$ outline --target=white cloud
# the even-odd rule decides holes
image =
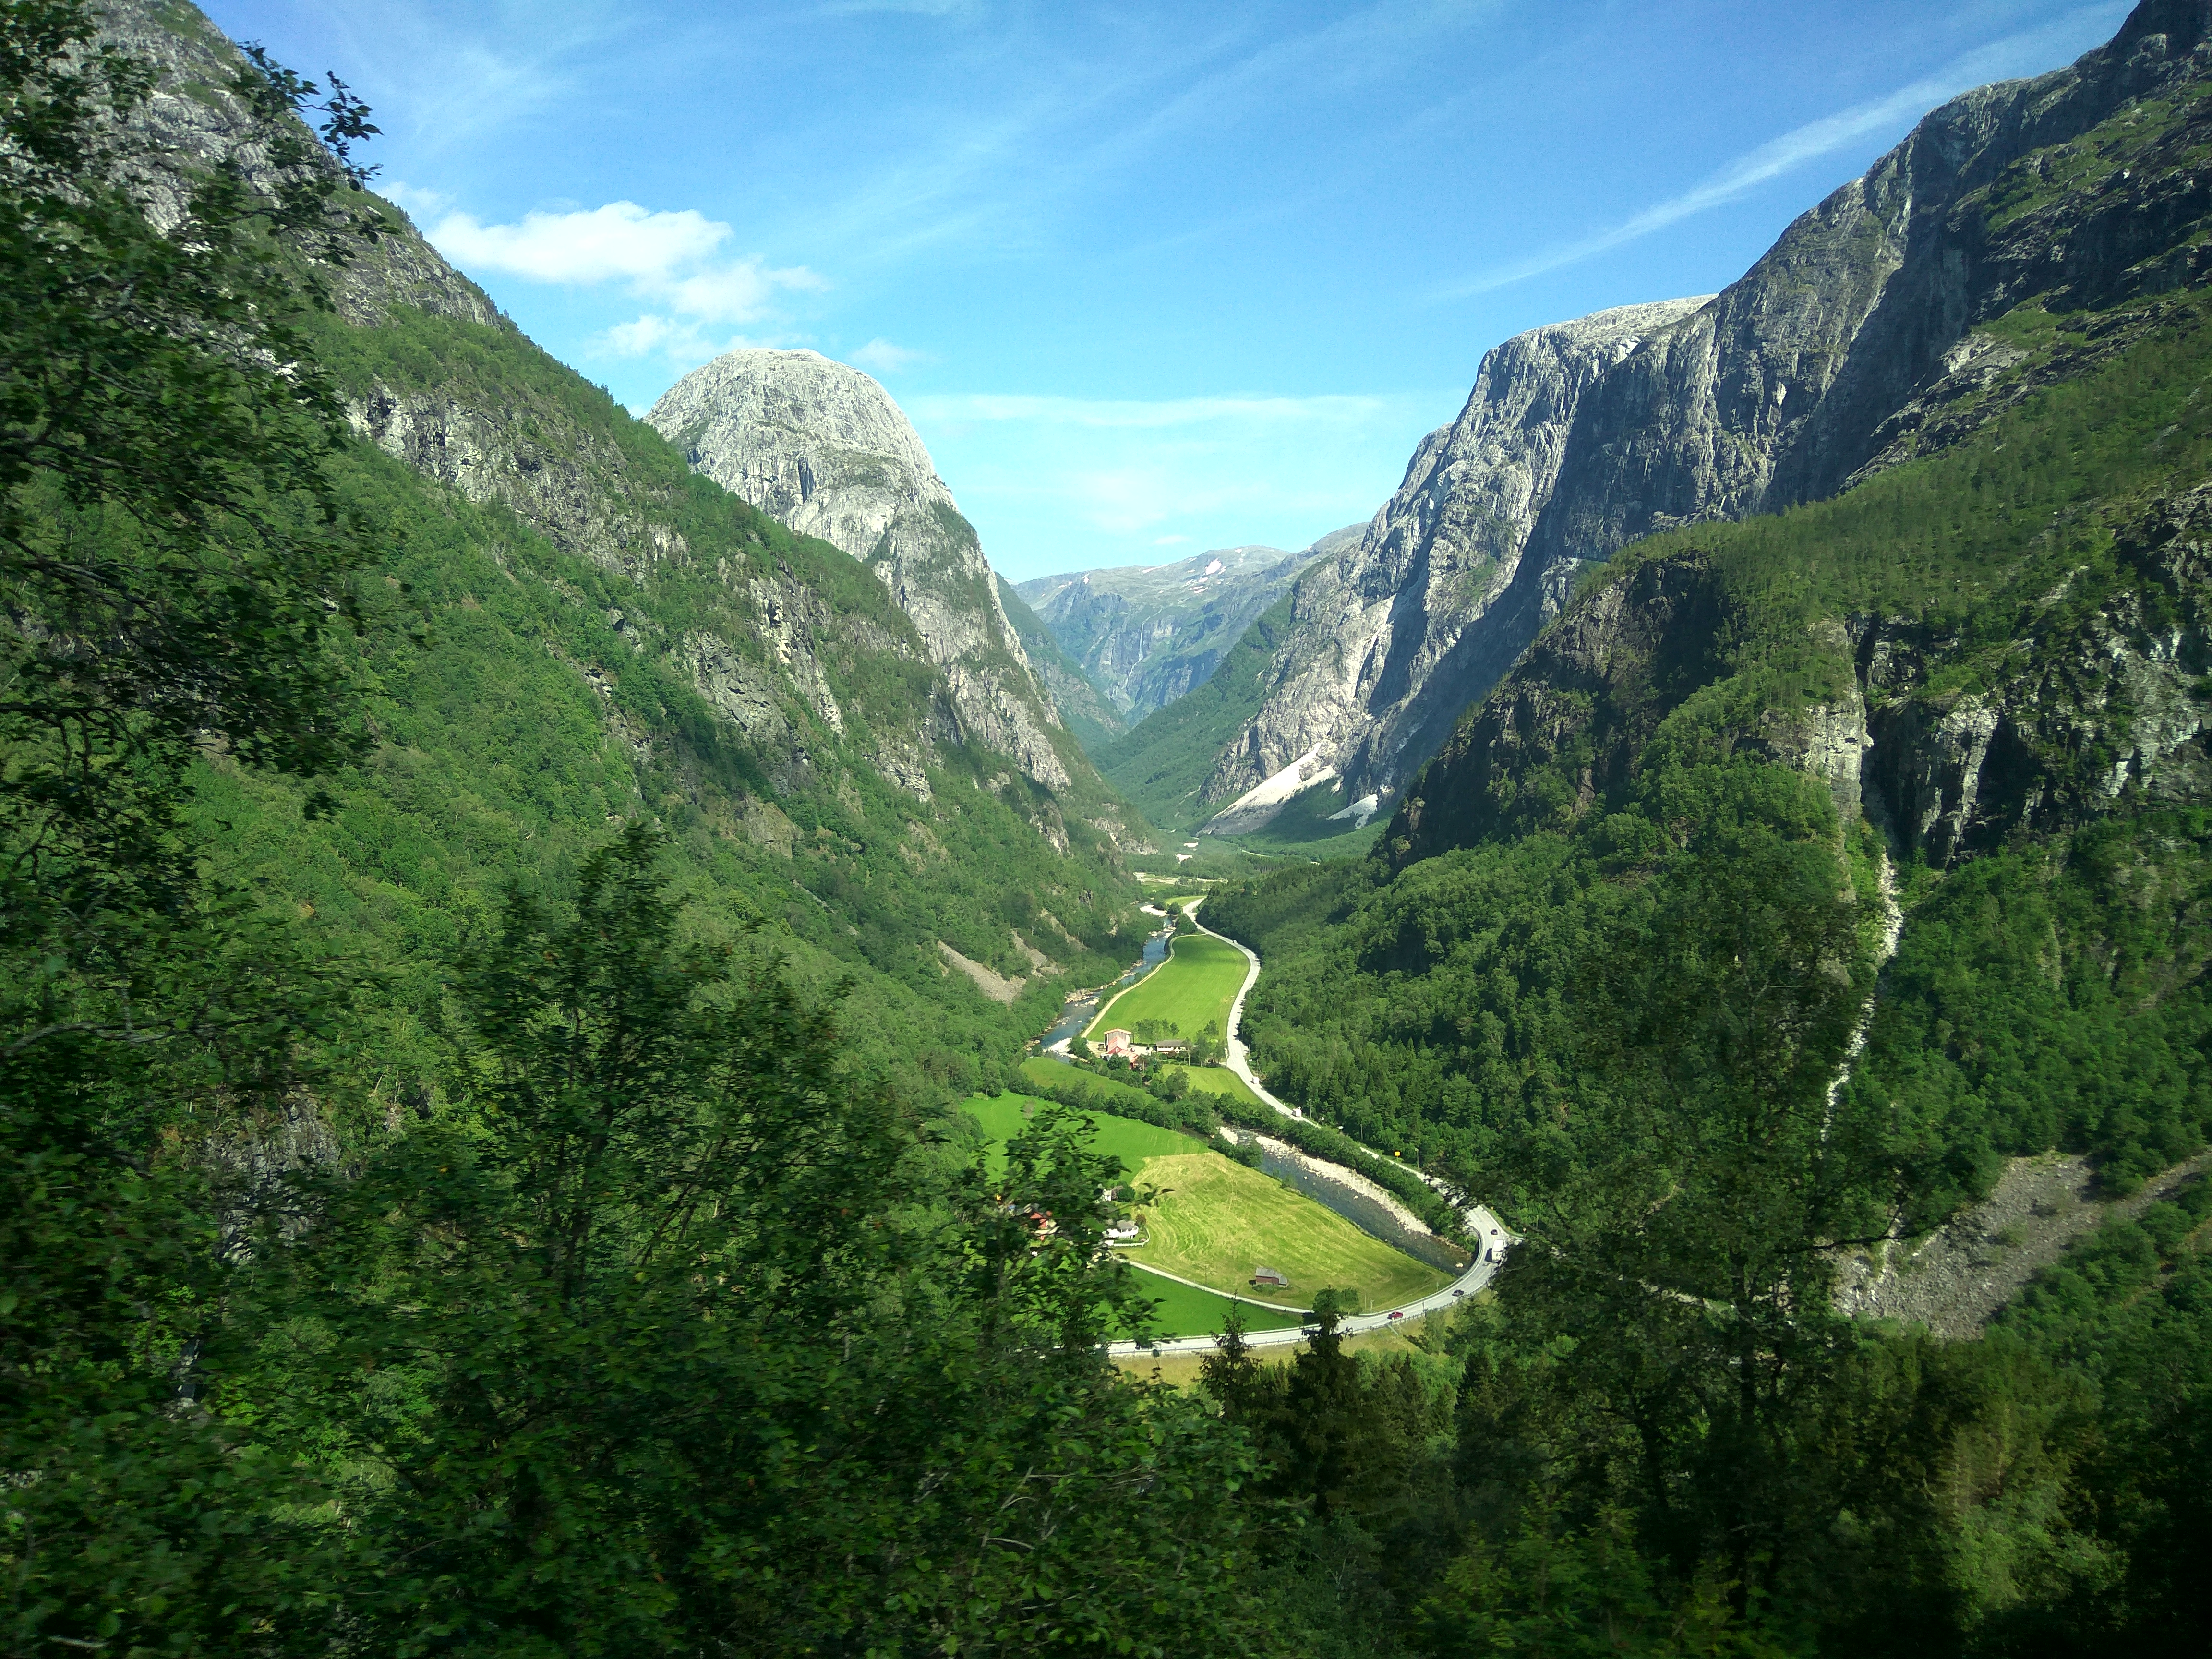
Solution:
[[[1176,534],[1162,536],[1153,538],[1152,544],[1155,546],[1171,546],[1187,544],[1191,538],[1185,535]]]
[[[654,212],[625,200],[590,210],[529,213],[518,223],[485,225],[466,213],[448,214],[428,234],[434,246],[465,269],[507,274],[537,283],[587,287],[615,282],[680,318],[707,323],[744,323],[772,316],[778,295],[787,291],[818,291],[828,285],[806,267],[769,267],[757,255],[732,259],[719,256],[732,229],[692,210]]]
[[[850,353],[848,360],[853,364],[881,374],[893,374],[917,363],[933,361],[930,354],[898,346],[878,337]]]
[[[1595,256],[1742,197],[1759,185],[1805,164],[1929,110],[1963,91],[2047,61],[2049,40],[2076,34],[2082,15],[2114,10],[2110,4],[2087,7],[2044,27],[2002,40],[1960,57],[1937,72],[1887,94],[1802,125],[1744,154],[1689,190],[1653,205],[1607,230],[1490,271],[1438,295],[1455,299],[1485,293]]]
[[[453,198],[447,192],[410,185],[403,181],[393,179],[379,185],[377,192],[412,216],[421,216],[438,213],[449,205]]]
[[[695,210],[653,213],[633,203],[620,201],[586,211],[528,213],[519,225],[483,225],[469,214],[449,215],[431,234],[442,251],[466,264],[546,283],[592,284],[616,278],[666,280],[678,266],[709,257],[731,232],[727,225],[708,221]]]
[[[732,350],[771,346],[787,346],[805,343],[796,337],[781,334],[762,338],[733,333],[724,337],[712,333],[699,321],[648,313],[608,329],[587,343],[591,356],[630,358],[659,356],[680,374]]]

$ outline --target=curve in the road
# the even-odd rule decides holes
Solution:
[[[1466,1273],[1450,1285],[1414,1302],[1371,1314],[1348,1316],[1341,1321],[1338,1329],[1346,1334],[1385,1328],[1404,1319],[1443,1310],[1486,1287],[1497,1270],[1498,1255],[1516,1239],[1483,1205],[1468,1207],[1464,1215],[1470,1232],[1479,1242],[1474,1261]],[[1303,1115],[1273,1096],[1251,1073],[1245,1046],[1238,1034],[1243,1002],[1260,976],[1259,957],[1248,946],[1206,926],[1195,914],[1204,899],[1202,895],[1184,910],[1199,930],[1234,946],[1248,961],[1247,975],[1232,1002],[1224,1041],[1227,1066],[1261,1101],[1285,1117],[1297,1120]],[[1114,1354],[1202,1352],[1217,1346],[1214,1335],[1165,1339],[1147,1345],[1128,1340],[1111,1343],[1109,1352]],[[1309,1334],[1305,1328],[1247,1333],[1244,1340],[1250,1347],[1284,1346],[1304,1340]]]

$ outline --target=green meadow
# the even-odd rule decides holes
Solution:
[[[1206,934],[1190,933],[1174,939],[1167,962],[1107,1004],[1085,1035],[1089,1038],[1116,1027],[1133,1030],[1140,1020],[1157,1019],[1171,1023],[1185,1039],[1197,1036],[1210,1022],[1227,1035],[1231,1006],[1245,978],[1249,964],[1236,945]]]
[[[1333,1212],[1269,1176],[1209,1151],[1149,1158],[1136,1176],[1148,1241],[1131,1259],[1218,1289],[1243,1292],[1256,1267],[1268,1265],[1288,1275],[1288,1289],[1255,1292],[1272,1301],[1304,1304],[1324,1287],[1357,1290],[1364,1308],[1380,1309],[1414,1299],[1449,1285],[1451,1277],[1370,1236]]]
[[[1135,1175],[1149,1158],[1204,1152],[1204,1144],[1191,1135],[1134,1120],[1097,1113],[1085,1113],[1097,1132],[1092,1143],[1094,1150],[1119,1158],[1128,1173]],[[1006,1092],[994,1097],[970,1096],[962,1109],[977,1120],[989,1138],[988,1167],[994,1175],[1005,1167],[1005,1144],[1025,1130],[1031,1115],[1050,1103]]]
[[[1218,1334],[1224,1326],[1234,1302],[1229,1297],[1146,1273],[1139,1274],[1139,1290],[1154,1303],[1153,1334],[1167,1337]],[[1303,1323],[1301,1315],[1281,1312],[1250,1303],[1242,1304],[1243,1324],[1250,1330],[1288,1328]],[[1115,1334],[1127,1337],[1135,1333],[1123,1328]]]
[[[1164,1071],[1184,1076],[1194,1091],[1224,1096],[1251,1106],[1261,1105],[1257,1097],[1242,1079],[1224,1067],[1194,1066],[1155,1061]]]
[[[1288,1289],[1261,1293],[1267,1302],[1302,1305],[1322,1288],[1352,1289],[1369,1309],[1394,1305],[1442,1287],[1450,1277],[1372,1237],[1328,1209],[1274,1179],[1222,1156],[1190,1135],[1130,1119],[1086,1112],[1095,1129],[1094,1149],[1119,1158],[1130,1177],[1147,1231],[1146,1243],[1119,1253],[1134,1266],[1155,1268],[1209,1287],[1206,1291],[1149,1276],[1145,1288],[1159,1300],[1161,1328],[1170,1335],[1217,1331],[1229,1310],[1228,1295],[1244,1295],[1255,1267],[1275,1267],[1291,1279]],[[1006,1142],[1021,1133],[1044,1103],[1011,1093],[971,1097],[963,1108],[989,1137],[988,1166],[994,1173],[1004,1167]],[[1296,1324],[1297,1318],[1247,1307],[1248,1322],[1257,1327]]]

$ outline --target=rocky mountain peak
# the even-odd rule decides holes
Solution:
[[[1358,794],[1394,787],[1404,769],[1432,752],[1466,701],[1460,690],[1469,673],[1497,678],[1534,628],[1478,626],[1513,589],[1525,544],[1557,482],[1580,400],[1608,369],[1708,302],[1706,296],[1621,307],[1528,331],[1490,350],[1459,418],[1422,441],[1395,495],[1366,527],[1305,574],[1293,605],[1297,629],[1279,656],[1268,696],[1242,738],[1217,763],[1204,792],[1210,801],[1234,798],[1234,823],[1280,803],[1267,786],[1296,762],[1311,776],[1349,775]],[[1510,641],[1493,666],[1493,637]]]
[[[865,373],[807,350],[734,350],[687,374],[655,404],[647,421],[684,452],[696,470],[799,532],[824,539],[871,568],[915,623],[932,659],[946,673],[961,734],[1010,756],[1031,779],[1052,787],[1066,787],[1071,775],[1060,748],[1060,719],[1039,682],[1000,599],[997,582],[973,528],[961,514],[914,427],[885,390]]]
[[[759,349],[730,351],[684,377],[654,405],[649,422],[688,453],[694,466],[801,533],[817,536],[866,562],[895,518],[911,509],[957,508],[916,430],[882,386],[866,373],[811,351]]]

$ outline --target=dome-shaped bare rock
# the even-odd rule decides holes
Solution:
[[[947,675],[962,738],[1005,754],[1037,782],[1060,788],[1071,781],[1054,735],[1060,721],[1037,681],[1005,611],[978,538],[939,477],[917,432],[884,388],[866,374],[807,350],[746,349],[728,353],[685,376],[655,404],[648,422],[685,452],[696,470],[799,532],[826,540],[872,568],[914,622],[933,659]]]

